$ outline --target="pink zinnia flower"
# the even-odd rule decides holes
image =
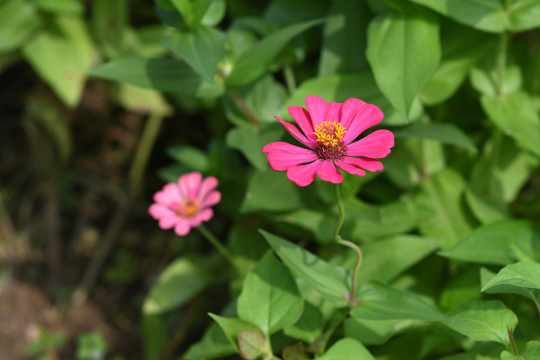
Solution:
[[[340,184],[343,180],[343,176],[336,166],[344,171],[361,176],[365,176],[365,170],[376,171],[384,169],[382,163],[376,159],[386,157],[394,145],[394,135],[388,130],[377,130],[357,141],[353,142],[364,130],[381,122],[385,114],[376,106],[354,98],[346,100],[343,104],[334,102],[326,103],[324,99],[311,95],[306,97],[307,110],[299,106],[288,106],[288,111],[299,126],[302,132],[295,126],[276,117],[290,134],[308,148],[295,146],[285,142],[276,142],[266,145],[263,149],[263,153],[268,153],[267,159],[274,170],[287,171],[287,178],[300,186],[306,186],[313,182],[316,173],[322,180]]]
[[[214,190],[218,184],[217,178],[211,176],[202,180],[202,175],[198,172],[192,172],[181,176],[177,183],[169,183],[164,186],[162,190],[155,193],[154,198],[155,203],[149,207],[149,214],[154,218],[159,220],[159,226],[163,229],[169,229],[174,227],[176,234],[183,236],[189,233],[190,229],[199,226],[201,222],[210,220],[213,216],[213,211],[211,207],[219,202],[221,198],[220,192]]]

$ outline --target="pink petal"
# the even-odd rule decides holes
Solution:
[[[343,104],[335,102],[331,102],[327,104],[327,108],[326,117],[325,121],[339,123],[341,119],[341,115],[342,109]]]
[[[334,183],[340,183],[344,180],[342,175],[336,168],[331,160],[325,160],[322,165],[317,172],[317,174],[322,180]]]
[[[202,183],[199,189],[198,198],[200,200],[204,199],[208,194],[218,186],[218,181],[215,177],[211,176],[205,178]]]
[[[173,216],[177,216],[174,211],[173,211],[168,207],[166,205],[160,204],[153,204],[149,207],[148,212],[153,218],[157,220],[161,218]]]
[[[311,143],[293,124],[286,122],[282,120],[278,117],[276,115],[276,118],[285,128],[293,137],[305,145],[309,147],[311,147]]]
[[[314,181],[315,175],[318,170],[322,165],[322,161],[317,160],[312,163],[305,165],[300,165],[292,167],[287,170],[287,175],[288,179],[294,182],[299,186],[303,187],[308,185]]]
[[[196,199],[197,194],[201,183],[202,177],[201,173],[197,172],[193,172],[181,176],[178,181],[179,187],[182,195],[186,196],[193,200]]]
[[[201,211],[201,212],[196,215],[199,216],[200,216],[201,220],[204,221],[209,221],[213,216],[213,210],[210,208],[208,208]]]
[[[199,213],[197,213],[191,217],[187,219],[186,219],[188,223],[191,228],[195,228],[195,227],[199,226],[202,221],[202,219]]]
[[[164,186],[162,190],[155,193],[154,196],[154,202],[166,205],[173,203],[177,203],[181,202],[181,198],[178,186],[174,183],[169,183]]]
[[[314,138],[313,134],[314,130],[311,118],[307,110],[302,107],[298,106],[291,106],[287,108],[289,113],[300,127],[301,129],[308,139]]]
[[[376,106],[371,104],[365,104],[363,107],[359,108],[356,114],[351,122],[347,128],[347,133],[345,133],[344,138],[345,143],[347,144],[354,140],[365,130],[381,122],[384,116],[383,112]]]
[[[363,101],[355,98],[351,98],[346,100],[342,108],[341,119],[340,123],[348,129],[359,109],[360,109],[367,104]]]
[[[358,167],[368,170],[372,172],[383,170],[383,164],[379,161],[374,159],[368,158],[357,158],[349,157],[345,156],[342,160],[347,163],[352,165]]]
[[[304,163],[311,162],[317,159],[317,155],[313,151],[306,149],[298,148],[293,151],[273,151],[268,154],[267,159],[271,166],[273,170],[282,171],[287,170],[291,167]]]
[[[273,151],[297,152],[299,152],[307,149],[290,144],[289,143],[280,141],[281,142],[275,142],[268,144],[264,147],[263,148],[262,153],[269,153]]]
[[[305,100],[307,108],[308,108],[309,114],[312,120],[314,130],[316,125],[320,125],[320,123],[327,120],[326,118],[327,108],[327,104],[324,99],[312,95],[308,95]]]
[[[191,228],[188,221],[184,219],[180,219],[182,220],[178,222],[174,228],[175,233],[180,236],[183,236],[188,234]]]
[[[376,131],[361,139],[353,143],[348,145],[345,154],[347,156],[378,158],[383,158],[390,153],[390,149],[394,146],[394,134],[388,130],[376,130]]]
[[[221,199],[221,193],[217,191],[213,191],[205,197],[202,201],[200,205],[200,208],[207,208],[217,204]]]
[[[363,170],[353,165],[343,162],[345,161],[339,160],[335,160],[335,165],[339,167],[341,169],[349,173],[354,175],[365,176],[366,172]]]
[[[176,216],[173,216],[169,217],[164,217],[160,219],[158,225],[159,223],[160,228],[165,229],[169,229],[175,226],[181,218],[182,217]]]

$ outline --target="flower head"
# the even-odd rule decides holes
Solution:
[[[363,131],[381,122],[384,115],[378,107],[358,99],[351,98],[342,103],[331,102],[327,104],[323,98],[311,95],[306,97],[307,110],[299,106],[289,106],[288,111],[299,126],[301,131],[294,125],[276,117],[289,133],[306,147],[298,147],[285,142],[276,142],[266,145],[263,149],[263,153],[268,154],[267,159],[274,170],[287,171],[287,178],[300,186],[306,186],[313,182],[316,173],[322,180],[340,184],[344,179],[338,168],[344,171],[361,176],[365,176],[365,170],[372,171],[383,170],[383,164],[377,159],[386,157],[394,145],[394,135],[388,130],[377,130],[359,140],[354,141]]]
[[[199,226],[201,222],[210,220],[213,216],[213,211],[211,207],[216,204],[221,200],[221,193],[215,190],[218,184],[217,178],[210,176],[203,180],[200,172],[192,172],[181,176],[177,183],[169,183],[164,186],[162,190],[158,191],[154,196],[155,203],[149,207],[149,213],[154,219],[159,220],[159,226],[163,229],[169,229],[174,227],[176,234],[183,236],[189,233],[190,229]]]

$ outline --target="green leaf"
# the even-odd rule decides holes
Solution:
[[[520,356],[514,355],[507,351],[502,351],[500,359],[503,360],[540,360],[540,341],[533,340],[527,343],[525,352],[522,350],[520,350]]]
[[[226,11],[226,4],[225,0],[212,0],[212,1],[204,15],[201,20],[201,24],[208,26],[215,26],[219,24],[225,15]]]
[[[481,97],[481,103],[484,110],[489,117],[501,131],[510,136],[521,146],[540,157],[540,118],[532,99],[527,93],[520,92],[499,96],[491,96],[485,95]]]
[[[257,334],[263,338],[265,337],[260,330],[254,325],[246,321],[236,318],[232,318],[224,317],[210,313],[209,312],[209,316],[216,321],[221,328],[224,333],[237,352],[239,352],[238,342],[238,338],[239,334],[243,331],[249,331],[253,333]]]
[[[518,32],[537,27],[540,25],[540,3],[536,0],[512,0],[507,2],[476,0],[411,0],[417,3],[424,5],[442,14],[462,23],[487,32],[501,33],[507,30],[514,32]],[[504,6],[508,3],[508,7]]]
[[[406,328],[411,325],[412,321],[407,319],[387,320],[373,320],[351,317],[344,320],[344,335],[355,339],[366,345],[379,345],[383,344],[389,340],[391,336],[398,332],[400,330]]]
[[[377,206],[364,203],[356,198],[349,198],[344,201],[345,210],[345,220],[343,230],[345,238],[356,239],[378,237],[392,235],[408,231],[415,228],[429,218],[431,214],[427,207],[420,206],[408,200],[400,200]]]
[[[222,358],[234,354],[236,350],[229,341],[228,339],[217,323],[212,323],[205,332],[202,338],[199,342],[192,344],[182,357],[182,359],[189,360],[202,360],[216,358]]]
[[[362,285],[357,296],[360,301],[360,305],[353,307],[351,311],[351,316],[364,319],[380,320],[413,319],[429,321],[445,322],[447,319],[445,315],[418,295],[413,293],[397,289],[377,281],[371,281]]]
[[[264,76],[254,83],[250,88],[246,95],[246,103],[251,110],[262,120],[271,122],[277,124],[275,117],[281,109],[284,102],[288,97],[285,88],[278,82],[274,78],[271,74]],[[282,129],[281,125],[278,127]]]
[[[332,101],[343,102],[350,98],[358,98],[368,103],[378,106],[383,112],[385,116],[382,124],[403,124],[405,123],[399,114],[386,99],[377,86],[371,72],[362,72],[360,73],[340,74],[336,75],[317,77],[304,81],[290,97],[280,112],[280,117],[290,117],[286,111],[287,107],[292,106],[301,106],[305,107],[305,99],[307,95],[316,94],[328,101]],[[418,118],[422,112],[421,103],[415,102],[411,110],[410,119]]]
[[[438,12],[459,22],[483,31],[499,33],[505,31],[505,20],[504,9],[500,1],[466,0],[411,0],[416,3],[424,5]]]
[[[288,179],[284,173],[271,170],[266,171],[254,171],[249,180],[246,195],[241,207],[241,212],[264,211],[281,211],[297,209],[302,206],[299,187]]]
[[[0,54],[7,53],[14,50],[24,44],[42,25],[42,18],[33,3],[25,0],[9,0],[0,2],[0,22],[1,26],[0,37]]]
[[[78,0],[36,0],[35,2],[39,9],[46,12],[50,12],[54,14],[75,15],[82,15],[84,8],[82,1]]]
[[[494,341],[506,345],[510,344],[508,333],[508,328],[512,330],[517,326],[518,319],[514,313],[510,310],[500,301],[473,301],[460,306],[448,314],[449,319],[445,324],[452,329],[477,341]]]
[[[118,85],[117,100],[122,106],[128,110],[135,112],[147,114],[151,113],[158,116],[171,116],[173,112],[171,105],[170,107],[161,93],[123,83]]]
[[[279,141],[283,134],[283,127],[277,121],[270,123],[262,123],[257,125],[246,123],[229,130],[226,137],[227,145],[230,147],[241,151],[245,157],[249,160],[251,164],[259,170],[265,170],[269,168],[267,158],[266,160],[267,154],[262,153],[263,147],[269,143]]]
[[[470,69],[491,43],[487,34],[453,23],[447,23],[448,29],[442,38],[442,60],[438,68],[428,80],[423,87],[420,94],[423,102],[429,105],[435,105],[443,102],[453,95],[458,89],[465,79]]]
[[[161,315],[151,315],[143,313],[142,320],[142,331],[144,346],[145,360],[155,360],[159,359],[160,354],[166,345],[167,336],[167,327]]]
[[[301,316],[303,309],[303,301],[299,293],[294,279],[284,265],[276,260],[272,252],[267,252],[248,275],[244,281],[243,289],[238,299],[237,312],[241,318],[258,326],[266,336],[268,336],[294,323]]]
[[[238,343],[239,351],[243,359],[254,360],[263,354],[267,354],[271,352],[269,348],[268,341],[260,333],[247,330],[243,330],[238,333]]]
[[[452,277],[439,294],[439,306],[443,311],[454,309],[459,306],[470,301],[480,299],[481,294],[478,290],[480,279],[479,271],[477,266],[471,266],[467,267],[464,267],[464,269]]]
[[[149,59],[141,57],[121,57],[99,66],[91,71],[90,75],[104,79],[127,83],[145,88],[174,93],[204,97],[215,97],[219,96],[223,93],[224,89],[222,85],[217,83],[213,85],[209,85],[184,62],[172,59]]]
[[[96,0],[92,2],[92,12],[91,23],[92,33],[97,42],[102,48],[105,54],[110,58],[115,58],[125,53],[128,27],[128,7],[127,0],[119,0],[115,1],[103,0]]]
[[[338,341],[321,356],[317,358],[320,360],[375,360],[375,357],[359,342],[353,339],[349,338],[343,338]]]
[[[522,220],[504,220],[488,224],[477,228],[466,237],[463,241],[448,249],[439,253],[439,255],[457,260],[477,263],[505,265],[520,259],[524,256],[536,258],[540,258],[540,234],[537,228],[533,224],[528,221]]]
[[[452,124],[424,123],[416,123],[412,125],[393,131],[395,136],[395,137],[429,139],[437,141],[445,144],[449,144],[461,147],[476,153],[477,150],[475,146],[471,141],[459,128]]]
[[[201,25],[191,31],[180,30],[163,41],[162,45],[182,58],[188,65],[208,83],[213,84],[217,67],[222,55],[226,38],[225,34],[220,31],[213,28]]]
[[[417,198],[417,204],[433,210],[433,216],[429,218],[420,224],[420,229],[421,233],[427,236],[443,240],[444,242],[443,248],[447,248],[461,241],[471,231],[471,226],[466,215],[462,209],[462,197],[465,184],[460,174],[449,168],[447,168],[435,174],[421,183],[420,192]]]
[[[522,188],[529,180],[531,174],[539,163],[540,159],[533,154],[519,148],[513,140],[497,131],[485,145],[482,153],[473,166],[466,195],[466,199],[474,214],[482,223],[488,223],[504,219],[508,217],[507,205],[516,199]]]
[[[171,0],[171,2],[181,14],[186,23],[192,28],[197,27],[212,3],[212,0]]]
[[[265,37],[254,45],[238,55],[237,59],[233,66],[233,69],[226,79],[226,85],[233,87],[239,87],[247,85],[255,80],[263,74],[271,64],[275,57],[286,44],[293,38],[311,27],[321,23],[323,21],[318,19],[297,23],[283,28]]]
[[[336,306],[341,307],[347,305],[347,297],[350,291],[344,269],[335,265],[329,263],[306,250],[284,239],[261,230],[260,232],[289,269],[297,276],[302,278],[308,283],[327,300]]]
[[[438,66],[440,58],[439,25],[437,17],[426,11],[419,10],[409,13],[391,13],[377,16],[370,24],[368,30],[368,45],[366,53],[378,85],[387,98],[401,115],[404,120],[410,119],[410,113],[412,105],[417,95],[425,83]]]
[[[83,19],[78,17],[62,17],[58,16],[37,36],[23,48],[24,57],[45,82],[51,86],[64,103],[71,107],[75,107],[81,98],[87,74],[91,67],[94,55],[92,42]],[[57,58],[61,53],[61,61]]]
[[[362,265],[362,269],[359,273],[357,279],[357,283],[361,284],[370,280],[375,280],[383,282],[389,282],[409,268],[420,261],[439,247],[440,242],[433,239],[411,235],[397,235],[390,238],[381,239],[362,245],[363,260]],[[352,252],[349,252],[349,256],[344,262],[343,266],[349,266],[353,265],[354,257]]]
[[[213,278],[209,272],[208,267],[208,262],[203,259],[187,258],[186,257],[177,259],[167,266],[167,267],[160,275],[153,286],[143,304],[143,310],[145,314],[157,314],[166,312],[179,306],[187,302],[194,296],[213,282]]]
[[[538,309],[540,309],[540,263],[526,262],[519,262],[514,264],[510,264],[501,269],[498,274],[482,287],[481,291],[487,293],[512,293],[521,295],[530,299],[535,303]]]
[[[314,343],[321,334],[324,328],[325,320],[319,308],[306,301],[304,304],[304,309],[300,318],[292,325],[284,328],[284,333],[288,336],[293,338],[302,340],[307,343]]]
[[[332,7],[325,23],[321,53],[319,64],[319,76],[332,75],[338,73],[349,73],[362,70],[367,67],[367,62],[364,51],[366,47],[366,25],[369,20],[369,13],[365,2],[359,1],[338,0],[333,2]]]
[[[209,159],[207,155],[202,151],[196,148],[189,146],[175,146],[173,147],[167,148],[167,154],[172,158],[179,163],[188,167],[194,170],[202,172],[208,170],[209,166]]]
[[[479,92],[485,95],[495,96],[499,96],[512,93],[518,91],[522,86],[522,70],[513,57],[510,52],[506,57],[504,67],[504,71],[501,71],[499,57],[499,47],[492,46],[477,63],[472,68],[470,74],[471,85]]]

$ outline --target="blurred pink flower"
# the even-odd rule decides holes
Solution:
[[[162,190],[155,193],[154,198],[155,203],[149,207],[149,214],[154,218],[159,221],[159,226],[163,229],[167,229],[174,228],[177,235],[183,236],[189,233],[190,229],[199,226],[201,222],[210,220],[213,216],[213,211],[211,207],[216,204],[221,200],[221,193],[215,190],[218,184],[217,178],[210,176],[203,180],[200,172],[192,172],[181,176],[177,183],[169,183],[164,186]]]
[[[276,117],[290,134],[308,148],[295,146],[285,142],[276,142],[268,144],[263,148],[263,152],[268,154],[267,159],[274,170],[287,172],[287,178],[300,186],[306,186],[313,182],[316,173],[322,180],[334,183],[343,182],[343,176],[337,168],[356,175],[365,176],[365,170],[372,171],[383,170],[383,164],[377,159],[386,157],[394,145],[394,135],[388,130],[377,130],[357,141],[353,142],[363,131],[381,122],[385,114],[376,106],[354,98],[346,100],[343,104],[334,102],[327,103],[320,97],[309,95],[306,99],[307,110],[299,106],[288,106],[288,111],[299,126],[302,132],[295,126]]]

